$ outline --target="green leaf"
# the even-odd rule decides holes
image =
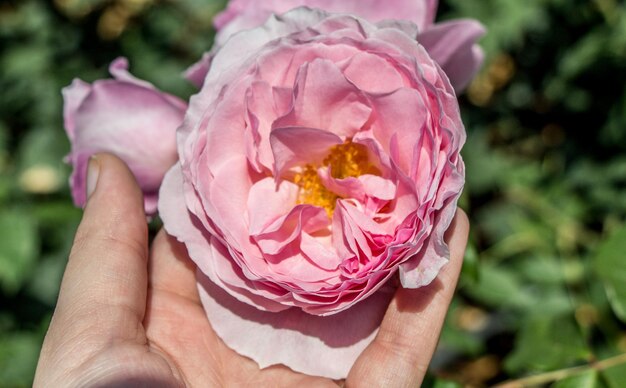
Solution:
[[[9,336],[0,337],[0,380],[5,387],[25,387],[31,385],[38,358],[41,344],[41,340],[40,335],[36,333],[20,332],[14,332]]]
[[[559,63],[559,76],[565,79],[571,79],[589,69],[601,52],[606,46],[608,37],[604,30],[597,29],[588,33],[584,38],[579,40],[575,45],[568,50]]]
[[[26,76],[29,74],[38,73],[42,72],[47,64],[49,63],[48,58],[50,51],[48,47],[30,44],[32,45],[23,45],[15,46],[5,54],[2,63],[6,75],[15,77]]]
[[[434,384],[432,388],[460,388],[463,386],[460,384],[452,381],[440,379],[437,379]]]
[[[520,263],[520,269],[527,279],[528,279],[534,283],[555,285],[562,284],[564,280],[563,270],[559,262],[559,258],[555,257],[537,256],[532,256]]]
[[[8,293],[14,293],[20,288],[22,284],[31,272],[37,256],[39,244],[36,223],[28,212],[18,209],[8,209],[6,210],[0,210],[0,286]]]
[[[8,142],[8,128],[6,124],[2,121],[0,119],[0,153],[4,154],[7,150]],[[0,168],[1,172],[2,168]]]
[[[442,330],[441,337],[439,345],[441,349],[448,349],[468,355],[475,356],[479,355],[480,353],[484,351],[485,345],[483,339],[476,335],[459,329],[446,322]]]
[[[36,268],[33,271],[33,275],[27,287],[28,293],[47,305],[51,307],[55,305],[59,293],[60,285],[67,261],[67,252],[62,252],[57,254],[42,258],[38,263]]]
[[[573,320],[568,315],[554,316],[546,316],[546,313],[526,318],[517,337],[514,351],[505,359],[505,369],[510,372],[517,373],[524,371],[547,371],[557,369],[575,362],[585,360],[589,357],[590,352]]]
[[[516,274],[501,267],[497,267],[492,264],[486,263],[480,268],[479,279],[476,283],[469,283],[464,289],[471,297],[489,306],[500,307],[508,307],[525,308],[531,306],[534,301],[531,295],[524,290]]]
[[[33,166],[44,165],[49,165],[58,168],[63,165],[62,160],[69,150],[67,137],[62,132],[50,127],[40,127],[28,133],[21,143],[19,151],[19,167],[23,170]]]
[[[604,284],[611,306],[616,315],[624,322],[626,322],[626,258],[625,254],[626,250],[626,226],[624,226],[601,244],[596,253],[594,263],[594,267],[598,275]]]
[[[463,386],[458,383],[445,379],[440,378],[435,376],[430,373],[428,373],[425,377],[424,381],[422,382],[421,387],[426,388],[459,388]]]
[[[12,176],[8,174],[4,174],[0,173],[0,204],[8,200],[10,196],[11,192],[14,188],[15,184],[14,180]]]
[[[479,258],[475,244],[470,241],[468,244],[463,261],[462,273],[461,276],[468,279],[470,281],[476,282],[479,281],[479,273],[480,263]]]
[[[584,372],[558,381],[552,385],[552,388],[595,388],[601,386],[598,378],[598,373],[594,370],[589,370]]]
[[[626,362],[614,366],[606,369],[602,371],[602,376],[607,384],[609,388],[623,388],[626,381]]]

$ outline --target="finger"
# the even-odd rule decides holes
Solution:
[[[149,271],[149,286],[151,289],[171,293],[185,298],[195,303],[200,304],[199,296],[196,285],[195,273],[196,267],[188,256],[185,246],[174,238],[170,236],[162,229],[158,234],[153,242],[150,256]]]
[[[130,171],[120,159],[108,154],[99,154],[90,160],[87,185],[94,188],[85,207],[83,218],[78,228],[62,283],[54,320],[64,322],[65,330],[89,330],[102,341],[109,341],[113,337],[123,339],[137,335],[137,322],[141,322],[145,310],[147,286],[147,228],[143,204],[142,193]]]
[[[347,379],[347,386],[361,386],[358,384],[365,382],[372,386],[399,387],[415,387],[420,385],[425,374],[437,344],[443,323],[459,277],[469,229],[469,222],[464,212],[459,209],[446,235],[446,240],[450,249],[450,261],[429,286],[417,289],[398,289],[386,313],[376,337],[356,362]]]

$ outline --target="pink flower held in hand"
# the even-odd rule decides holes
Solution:
[[[145,210],[149,216],[156,212],[159,187],[167,170],[177,162],[176,138],[176,128],[181,124],[187,105],[182,100],[159,91],[147,82],[134,78],[127,70],[128,65],[126,58],[119,58],[110,65],[110,72],[116,79],[96,81],[91,85],[75,78],[71,85],[63,90],[65,127],[71,143],[71,151],[67,159],[74,169],[70,179],[70,184],[73,198],[76,206],[84,206],[86,199],[86,166],[90,156],[98,152],[111,152],[124,160],[134,174],[144,194]]]
[[[444,238],[464,183],[464,167],[459,152],[466,138],[453,88],[441,68],[415,39],[417,27],[411,23],[386,21],[376,25],[353,16],[332,14],[300,7],[279,17],[271,17],[264,26],[233,35],[215,55],[199,95],[194,96],[177,137],[180,162],[167,173],[160,192],[159,211],[167,231],[184,243],[197,266],[200,295],[213,328],[228,346],[258,362],[261,367],[280,363],[304,373],[342,379],[375,334],[395,284],[388,282],[398,273],[402,287],[415,288],[430,284],[449,257]]]
[[[259,26],[272,14],[281,14],[299,6],[304,6],[322,9],[329,12],[350,14],[361,17],[371,22],[377,22],[389,19],[411,21],[418,27],[416,32],[417,40],[428,52],[431,57],[442,67],[457,92],[462,91],[478,71],[483,60],[483,52],[476,42],[485,32],[483,27],[477,21],[465,19],[455,20],[434,24],[438,1],[434,0],[262,0],[230,0],[226,10],[216,16],[214,23],[217,30],[215,46],[219,49],[234,33]],[[208,53],[196,64],[187,71],[187,78],[196,85],[201,85],[208,70],[215,49]]]

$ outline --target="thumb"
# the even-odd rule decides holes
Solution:
[[[107,154],[98,154],[90,160],[88,170],[88,199],[81,222],[78,228],[62,283],[59,297],[50,330],[60,327],[74,335],[88,335],[103,341],[137,339],[137,322],[141,323],[145,311],[147,287],[147,266],[148,246],[147,227],[141,191],[128,167],[117,157]]]

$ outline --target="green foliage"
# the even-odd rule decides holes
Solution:
[[[557,369],[563,365],[569,365],[577,361],[583,361],[589,357],[589,351],[575,322],[566,315],[543,315],[527,317],[521,328],[517,338],[515,350],[506,358],[505,367],[509,372],[516,373],[528,369],[540,371],[547,371]]]
[[[495,308],[517,308],[522,309],[527,308],[534,302],[532,296],[524,289],[516,276],[508,271],[490,264],[483,264],[480,269],[478,280],[468,285],[465,289],[468,295],[480,301],[484,305]]]
[[[593,370],[590,370],[561,380],[552,385],[553,388],[598,388],[602,386],[597,372]]]
[[[616,315],[624,322],[626,322],[626,262],[625,258],[626,248],[626,227],[623,227],[612,236],[601,244],[597,251],[594,265],[599,276],[606,288],[610,303]]]
[[[626,376],[626,332],[626,52],[626,5],[618,0],[441,0],[439,19],[474,16],[490,30],[481,43],[486,53],[485,67],[460,100],[469,139],[463,151],[467,169],[466,189],[461,202],[471,219],[472,231],[459,289],[442,334],[440,347],[425,386],[443,387],[492,385],[507,380],[536,378],[555,387],[622,387]],[[224,6],[225,0],[134,1],[124,0],[6,0],[0,3],[0,386],[28,386],[31,382],[40,344],[54,307],[62,274],[81,211],[73,207],[66,184],[70,170],[61,161],[70,149],[62,128],[62,98],[60,92],[75,76],[89,82],[107,76],[106,67],[116,56],[128,56],[133,74],[185,99],[195,90],[179,75],[212,46],[211,17]],[[124,16],[112,23],[111,14]]]
[[[32,272],[36,259],[39,244],[36,226],[33,218],[29,216],[26,212],[16,209],[7,211],[0,211],[0,285],[6,294],[13,294],[17,292],[28,275]]]
[[[27,332],[19,332],[15,331],[8,335],[0,336],[0,379],[3,383],[3,386],[22,387],[30,386],[31,376],[35,368],[39,354],[40,344],[40,337]]]
[[[609,388],[617,388],[622,387],[626,379],[626,363],[620,363],[608,368],[603,370],[602,373],[603,380],[604,380]]]

